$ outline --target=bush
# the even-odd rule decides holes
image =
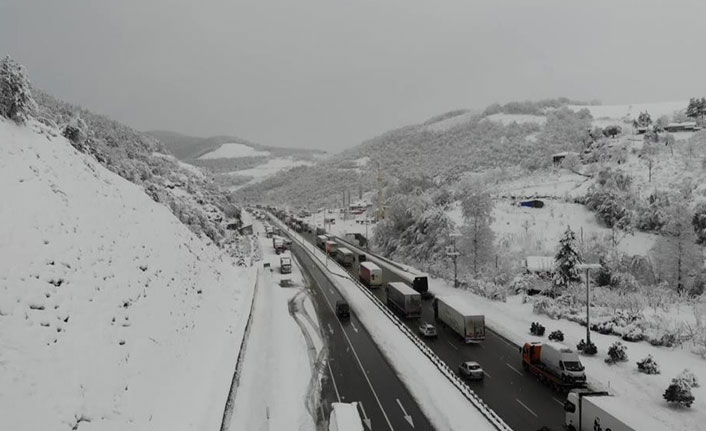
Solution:
[[[538,322],[532,322],[530,330],[531,334],[538,336],[543,336],[545,332],[545,327]]]
[[[0,116],[5,117],[14,121],[19,124],[23,124],[30,118],[36,107],[36,104],[32,96],[29,82],[26,76],[24,68],[9,57],[0,60]]]
[[[594,355],[597,353],[597,349],[596,345],[592,342],[589,341],[587,344],[582,338],[579,343],[577,345],[577,351],[581,351],[582,352],[586,355]]]
[[[696,377],[689,369],[684,369],[681,373],[677,375],[676,379],[681,379],[685,381],[689,384],[690,387],[698,387],[700,386]]]
[[[653,355],[649,355],[642,360],[637,362],[638,371],[643,373],[652,375],[656,374],[660,374],[660,370],[658,365],[652,356]]]
[[[563,341],[564,341],[564,335],[562,331],[560,330],[556,330],[552,332],[551,332],[548,338],[550,339],[548,340]]]
[[[617,362],[624,362],[628,360],[627,353],[626,354],[627,347],[622,344],[622,343],[618,341],[613,344],[608,350],[608,358],[604,359],[606,363],[613,364]]]
[[[692,387],[686,379],[680,377],[680,375],[672,379],[671,383],[664,393],[662,398],[671,403],[675,403],[683,407],[690,407],[694,400],[695,399],[691,392]]]

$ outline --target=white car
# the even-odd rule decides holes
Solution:
[[[459,374],[463,377],[470,379],[476,380],[480,380],[484,379],[484,372],[479,363],[474,361],[466,361],[459,366]]]
[[[435,337],[437,336],[437,332],[435,326],[431,324],[427,323],[422,323],[419,327],[419,333],[424,336],[427,337]]]

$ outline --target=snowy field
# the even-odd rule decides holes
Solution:
[[[682,431],[701,429],[706,421],[706,362],[687,349],[679,348],[656,347],[644,342],[633,343],[623,342],[627,347],[629,362],[608,365],[604,361],[608,347],[620,338],[592,332],[591,339],[599,349],[598,354],[593,357],[581,356],[591,386],[596,389],[609,391],[616,396],[615,402],[643,412],[652,420],[663,425],[660,429]],[[523,304],[521,295],[509,297],[506,303],[491,300],[451,287],[449,283],[442,280],[430,280],[430,288],[434,293],[444,295],[463,295],[473,304],[484,309],[487,325],[517,345],[530,341],[548,341],[546,337],[534,337],[529,332],[531,323],[537,321],[546,327],[546,334],[558,329],[564,332],[566,345],[574,350],[577,343],[586,337],[586,328],[577,324],[563,320],[553,320],[543,315],[534,314],[530,303]],[[702,386],[691,391],[696,400],[690,409],[673,408],[663,400],[662,395],[672,378],[686,367],[695,373]],[[661,375],[646,375],[637,371],[636,362],[646,357],[651,353],[661,368]],[[519,365],[519,354],[517,360]]]
[[[501,197],[515,197],[519,199],[537,197],[550,197],[560,199],[571,197],[585,192],[586,184],[591,182],[588,178],[574,173],[566,169],[556,169],[558,170],[545,171],[528,174],[522,176],[511,180],[504,180],[500,183],[490,187],[490,191],[493,195]]]
[[[300,166],[310,166],[314,163],[308,161],[300,160],[295,160],[289,157],[285,158],[276,158],[268,160],[266,163],[257,166],[253,168],[230,172],[230,174],[244,176],[253,177],[253,180],[247,184],[250,184],[261,181],[268,177],[276,174],[281,171]]]
[[[0,414],[3,430],[140,430],[153,429],[190,430],[219,428],[253,292],[255,272],[250,268],[235,268],[229,257],[197,238],[164,207],[154,202],[137,186],[106,170],[91,158],[78,152],[63,138],[35,133],[42,126],[20,127],[0,119],[0,192],[9,204],[0,206],[0,331]]]
[[[291,274],[280,274],[280,256],[275,254],[271,239],[266,238],[262,224],[254,222],[264,262],[269,263],[272,270],[262,269],[259,277],[252,324],[246,347],[240,384],[235,397],[235,405],[228,429],[232,431],[251,430],[315,430],[315,424],[312,414],[317,410],[319,377],[312,372],[319,358],[323,347],[318,320],[304,283],[301,271],[294,262]],[[280,287],[281,279],[291,279],[292,287]]]
[[[426,125],[425,128],[426,130],[436,132],[442,132],[453,128],[463,124],[469,122],[474,115],[477,115],[472,112],[468,112],[455,116],[442,120]]]
[[[578,111],[582,109],[588,109],[595,120],[609,119],[614,120],[621,120],[624,118],[636,119],[641,112],[648,111],[653,121],[664,115],[671,116],[677,111],[686,109],[688,103],[687,99],[682,101],[664,102],[642,103],[615,105],[569,105],[568,107],[574,111]]]
[[[238,143],[224,143],[217,149],[203,155],[198,159],[236,158],[262,156],[268,156],[271,154],[267,151],[258,151],[251,147],[250,146]]]
[[[546,117],[540,115],[518,114],[513,114],[497,113],[484,117],[485,120],[500,123],[504,125],[508,125],[514,123],[520,124],[533,123],[540,125],[546,124]]]

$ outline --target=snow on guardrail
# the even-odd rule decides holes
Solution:
[[[344,273],[347,278],[357,286],[360,291],[376,305],[383,313],[432,363],[461,393],[498,431],[513,431],[510,427],[461,379],[457,375],[447,364],[412,331],[386,306],[361,283],[355,279],[334,259],[328,259]],[[310,251],[299,236],[288,230],[287,226],[271,214],[268,214],[271,220],[284,228],[283,232],[295,241],[306,252],[310,254],[319,265],[323,265],[318,256]],[[342,276],[331,271],[328,267],[323,267],[328,271],[337,276]],[[409,271],[398,265],[394,265],[402,270]],[[386,262],[390,259],[383,258]]]

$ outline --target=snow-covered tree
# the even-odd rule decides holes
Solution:
[[[580,280],[578,267],[577,266],[581,261],[577,247],[575,234],[568,225],[560,242],[560,246],[555,258],[556,268],[553,279],[553,286],[561,288],[566,288],[572,282]]]
[[[639,127],[647,127],[651,125],[652,124],[652,120],[650,114],[646,111],[640,113],[637,120],[637,123]]]
[[[654,264],[658,279],[666,281],[680,294],[686,290],[687,275],[703,266],[703,256],[696,243],[696,239],[688,206],[686,200],[679,196],[671,201],[671,205],[667,209],[667,223],[662,229],[662,233],[650,251]]]
[[[606,363],[613,364],[617,362],[624,362],[628,360],[627,351],[626,353],[627,347],[618,341],[609,347],[608,352],[608,358],[604,359]]]
[[[70,141],[72,145],[80,151],[85,151],[85,143],[88,136],[88,127],[85,122],[78,113],[71,118],[71,120],[64,127],[61,134]]]
[[[705,114],[706,116],[706,98],[691,98],[685,113],[687,117],[692,118],[699,120],[702,124]]]
[[[680,375],[672,379],[671,383],[664,393],[663,398],[669,402],[677,404],[681,406],[690,407],[694,400],[695,399],[691,391],[692,386],[688,380],[681,375]]]
[[[649,355],[642,360],[637,362],[637,366],[639,371],[644,373],[653,375],[656,374],[660,374],[660,370],[658,365],[652,356],[653,355]]]
[[[461,200],[462,210],[465,224],[461,228],[462,237],[460,243],[462,258],[470,267],[473,274],[477,274],[485,266],[493,261],[495,253],[494,240],[495,236],[490,226],[493,220],[492,212],[494,207],[494,203],[489,193],[482,190],[481,184],[471,184],[467,189]]]
[[[36,105],[32,97],[30,85],[25,73],[24,67],[17,63],[8,56],[0,61],[0,116],[10,119],[20,124],[22,124],[28,120],[33,112]]]

